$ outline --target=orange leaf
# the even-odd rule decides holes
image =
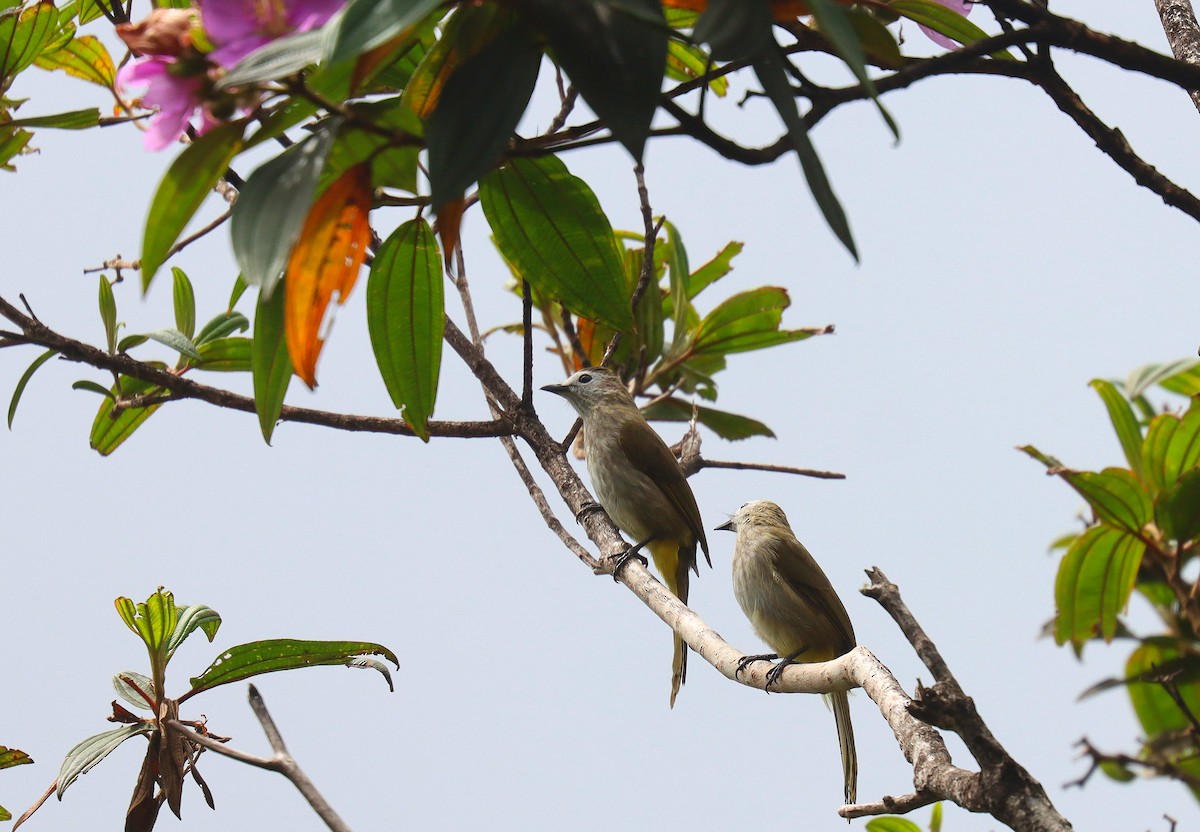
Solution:
[[[781,22],[789,20],[793,20],[799,16],[812,14],[807,5],[801,0],[771,0],[772,13],[775,20]],[[699,12],[705,11],[707,4],[707,0],[663,0],[663,7]]]
[[[315,387],[315,366],[323,344],[320,334],[327,307],[335,291],[339,305],[343,303],[353,287],[366,255],[370,238],[369,215],[373,196],[369,165],[361,164],[346,171],[315,201],[308,214],[299,239],[291,254],[285,276],[285,335],[289,354],[296,373],[311,389]]]
[[[442,247],[447,271],[453,272],[452,260],[456,246],[458,246],[461,221],[465,206],[465,200],[461,197],[437,207],[437,230],[442,242]]]

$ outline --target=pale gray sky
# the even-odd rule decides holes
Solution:
[[[56,361],[35,376],[4,444],[7,633],[0,659],[7,674],[0,742],[29,751],[39,764],[0,773],[0,803],[19,813],[54,778],[64,753],[82,737],[105,730],[113,672],[145,669],[143,650],[110,606],[119,594],[142,600],[161,583],[185,603],[209,603],[226,619],[214,646],[194,637],[172,665],[176,693],[226,646],[267,637],[366,639],[388,644],[402,659],[394,695],[373,675],[326,668],[263,677],[257,682],[297,758],[352,828],[718,830],[764,825],[837,830],[841,786],[833,719],[816,696],[773,696],[729,683],[696,657],[674,712],[667,709],[671,636],[658,620],[613,581],[592,577],[545,529],[495,441],[414,441],[282,424],[267,448],[254,417],[187,402],[164,407],[108,460],[86,447],[98,399],[69,385],[104,374]],[[1143,363],[1194,355],[1199,341],[1193,222],[1133,183],[1038,91],[1016,80],[932,79],[885,99],[903,132],[896,148],[870,105],[850,105],[823,122],[814,136],[863,253],[856,267],[815,213],[794,157],[757,170],[737,167],[682,139],[651,142],[647,163],[651,202],[681,230],[695,265],[733,238],[747,243],[734,272],[702,300],[761,285],[786,285],[794,299],[785,326],[836,324],[838,334],[730,361],[717,405],[765,420],[780,437],[728,445],[706,434],[706,455],[841,470],[844,483],[708,470],[692,482],[709,528],[750,498],[776,500],[842,595],[859,635],[907,687],[928,676],[881,608],[858,594],[864,566],[879,565],[897,584],[993,730],[1079,829],[1165,830],[1164,811],[1194,827],[1197,805],[1180,785],[1094,780],[1085,790],[1060,788],[1084,772],[1073,744],[1085,734],[1103,748],[1133,750],[1138,729],[1123,692],[1075,702],[1088,684],[1119,672],[1129,646],[1089,647],[1082,663],[1037,634],[1053,612],[1051,540],[1074,526],[1081,500],[1013,447],[1029,442],[1079,468],[1122,462],[1091,377],[1119,377]],[[0,204],[8,257],[0,294],[24,294],[47,325],[98,344],[103,338],[89,266],[138,251],[147,203],[172,153],[147,154],[132,127],[82,133],[38,132],[41,155],[20,159]],[[1166,85],[1063,54],[1058,65],[1102,117],[1121,128],[1138,152],[1183,186],[1200,187],[1193,161],[1200,118],[1185,94]],[[283,779],[206,754],[201,767],[217,798],[216,814],[189,788],[183,815],[188,829],[323,828]],[[393,412],[369,352],[360,283],[325,348],[315,396],[294,383],[289,402],[353,413]],[[143,751],[135,739],[41,810],[32,829],[118,828]],[[870,701],[852,697],[864,800],[911,790],[910,772]],[[729,591],[732,535],[711,533],[714,568],[693,581],[692,607],[736,647],[761,650]],[[568,153],[567,166],[591,183],[618,227],[641,228],[628,158],[618,149]],[[467,261],[484,327],[520,317],[478,211],[466,218]],[[1151,0],[1060,0],[1056,10],[1165,51]],[[235,271],[223,232],[176,258],[195,283],[201,320],[223,308]],[[186,711],[248,751],[267,750],[238,685],[197,698]],[[13,91],[37,114],[106,102],[83,82],[30,71]],[[170,325],[169,281],[161,277],[143,302],[133,280],[117,287],[120,316],[134,333]],[[485,412],[473,380],[447,356],[437,417],[474,418]],[[719,106],[764,140],[778,129],[767,103]],[[0,351],[0,388],[5,398],[36,350]],[[489,355],[516,379],[519,341],[496,335]],[[572,412],[546,394],[535,402],[554,433],[566,432]],[[944,829],[989,830],[1000,825],[949,806]],[[538,356],[539,384],[560,378],[555,360]],[[248,379],[213,374],[203,380],[246,390]],[[1135,600],[1134,628],[1153,626]],[[399,212],[376,218],[384,229],[407,218]]]

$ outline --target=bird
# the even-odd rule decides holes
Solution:
[[[646,547],[670,591],[686,605],[689,592],[689,570],[699,575],[696,553],[698,544],[711,568],[707,542],[697,502],[678,461],[661,437],[650,427],[622,379],[609,368],[597,367],[580,369],[560,384],[545,385],[540,389],[564,397],[582,418],[584,447],[588,472],[598,501],[619,528],[635,541],[622,557],[626,559]],[[687,644],[675,633],[670,698],[671,708],[686,678]]]
[[[794,534],[782,509],[772,501],[761,500],[744,503],[730,519],[716,529],[737,532],[732,565],[734,595],[756,633],[776,653],[759,656],[748,656],[739,663],[738,673],[755,660],[783,658],[767,675],[767,692],[788,663],[829,661],[854,649],[856,641],[848,613],[820,566]],[[846,803],[855,803],[857,787],[857,760],[847,691],[835,691],[825,697],[832,705],[840,746]]]

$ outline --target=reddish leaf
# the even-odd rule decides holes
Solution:
[[[320,334],[327,307],[336,292],[338,305],[343,303],[353,287],[366,255],[370,237],[369,216],[372,200],[372,190],[369,165],[363,164],[349,169],[313,204],[288,264],[285,279],[285,335],[289,353],[297,375],[311,388],[316,387],[315,366],[323,344]]]
[[[461,196],[456,199],[448,201],[437,208],[437,230],[442,242],[442,248],[447,271],[453,273],[452,259],[455,248],[458,244],[462,216],[464,211],[465,201]]]

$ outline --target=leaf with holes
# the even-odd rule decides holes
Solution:
[[[267,673],[316,666],[344,665],[360,657],[374,655],[382,656],[398,668],[399,664],[394,653],[380,644],[349,641],[311,641],[287,639],[273,639],[238,645],[227,650],[202,673],[190,680],[191,689],[178,700],[181,702],[202,691]]]
[[[313,204],[287,266],[284,289],[285,295],[284,326],[289,355],[297,375],[312,389],[316,386],[316,363],[323,345],[321,332],[329,302],[336,296],[339,305],[344,303],[353,287],[366,256],[371,234],[369,217],[373,196],[369,166],[361,165],[349,170],[329,187]]]

